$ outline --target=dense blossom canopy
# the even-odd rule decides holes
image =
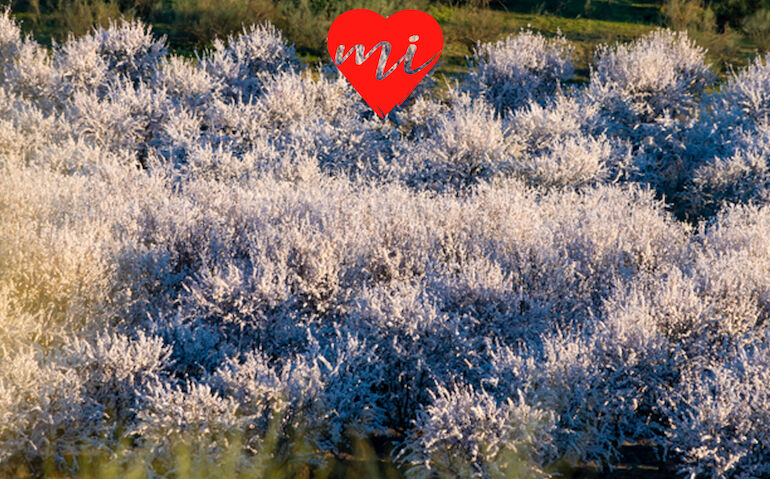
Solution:
[[[573,51],[566,40],[527,32],[476,48],[468,74],[454,85],[421,88],[385,121],[379,120],[329,65],[307,70],[275,27],[255,26],[190,60],[168,54],[165,44],[140,23],[121,22],[47,49],[24,37],[7,12],[0,16],[0,466],[6,469],[51,453],[63,468],[81,447],[112,450],[126,437],[150,448],[162,463],[179,435],[194,439],[209,455],[225,454],[227,433],[243,435],[243,455],[258,454],[273,429],[286,445],[301,430],[310,462],[347,449],[351,438],[394,430],[400,464],[412,477],[524,475],[546,477],[556,461],[611,465],[624,441],[653,443],[683,474],[753,477],[770,472],[770,205],[770,66],[762,57],[718,86],[701,50],[684,34],[658,30],[629,44],[600,47],[586,85],[571,84]]]

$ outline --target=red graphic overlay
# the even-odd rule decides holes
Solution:
[[[327,39],[328,51],[334,63],[371,108],[383,119],[397,105],[402,103],[437,62],[443,47],[443,34],[437,21],[427,13],[416,10],[402,10],[386,18],[373,11],[365,9],[349,10],[337,17],[330,27]]]

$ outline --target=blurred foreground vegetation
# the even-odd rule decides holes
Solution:
[[[269,436],[256,456],[242,455],[243,439],[235,436],[227,437],[229,448],[214,455],[205,445],[178,438],[171,469],[160,465],[151,448],[142,448],[125,442],[119,450],[106,453],[86,448],[78,457],[58,458],[69,463],[77,462],[79,471],[73,475],[60,471],[53,455],[49,455],[40,469],[34,472],[21,465],[12,477],[16,479],[44,478],[49,479],[148,479],[156,477],[180,479],[404,479],[408,477],[393,457],[393,444],[387,435],[373,438],[355,438],[350,441],[350,451],[336,455],[329,454],[322,460],[308,460],[311,447],[299,438],[292,442],[294,461],[278,460],[274,458],[284,445],[279,444],[277,436]],[[599,468],[596,464],[585,464],[576,468],[562,461],[551,467],[551,472],[564,479],[664,479],[675,475],[672,465],[660,460],[649,445],[635,444],[622,447],[620,459],[611,470]],[[529,475],[519,473],[513,468],[496,479],[520,479]],[[457,479],[436,472],[436,479]]]

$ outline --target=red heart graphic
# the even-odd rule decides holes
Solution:
[[[403,10],[395,13],[386,19],[374,11],[363,9],[354,9],[346,12],[337,17],[330,27],[327,39],[328,50],[333,62],[373,110],[383,119],[397,105],[402,103],[437,62],[443,47],[443,34],[437,21],[429,14],[416,10]]]

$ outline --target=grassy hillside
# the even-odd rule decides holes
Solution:
[[[290,1],[252,0],[243,2],[228,0],[165,0],[142,7],[141,2],[130,2],[126,5],[100,0],[81,0],[57,3],[55,7],[42,8],[36,0],[31,2],[16,2],[13,6],[14,15],[20,20],[24,31],[31,34],[42,44],[64,41],[69,34],[82,35],[94,24],[108,25],[110,19],[122,16],[141,18],[152,25],[156,34],[167,35],[172,52],[185,55],[210,44],[213,38],[237,33],[243,25],[267,20],[277,25],[295,45],[301,58],[310,64],[325,59],[325,36],[330,24],[338,14],[351,8],[369,8],[386,15],[405,8],[421,9],[430,13],[440,22],[445,35],[445,47],[440,72],[455,75],[467,66],[466,60],[477,41],[493,41],[528,27],[547,35],[562,34],[575,45],[577,81],[587,80],[588,67],[596,47],[602,43],[624,42],[640,36],[654,28],[671,24],[664,14],[665,6],[654,2],[574,0],[541,2],[530,0],[505,4],[442,2],[415,0],[400,2],[384,0],[330,1],[294,0]],[[759,48],[750,38],[737,32],[728,35],[709,32],[692,35],[703,46],[711,50],[709,61],[723,74],[729,65],[744,67]]]

